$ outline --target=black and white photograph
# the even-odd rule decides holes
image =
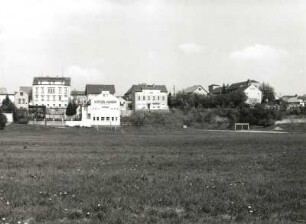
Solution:
[[[262,223],[283,224],[306,223],[306,0],[0,0],[0,224],[172,224]]]

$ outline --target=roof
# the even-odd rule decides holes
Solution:
[[[85,97],[85,91],[73,90],[71,92],[71,96],[83,96],[84,95]]]
[[[71,84],[71,78],[65,77],[34,77],[33,81],[33,85],[37,85],[41,83],[39,82],[51,82],[49,83],[56,82],[64,82],[65,87],[66,86],[70,86]]]
[[[207,94],[208,92],[200,85],[194,85],[192,86],[187,88],[183,90],[183,92],[189,94],[190,93],[194,93],[198,88],[202,88]]]
[[[141,84],[137,84],[139,85],[134,85],[124,94],[127,95],[128,95],[134,92],[142,92],[144,90],[161,90],[159,91],[163,92],[167,93],[168,92],[166,86],[164,85],[158,85],[152,84],[154,85]]]
[[[220,94],[222,92],[222,88],[224,87],[219,87],[215,88],[209,93],[214,94]],[[216,86],[216,85],[215,84],[215,86]]]
[[[232,91],[232,90],[236,90],[240,89],[238,90],[242,89],[245,90],[246,88],[247,87],[253,83],[259,83],[258,81],[252,80],[247,80],[247,81],[235,83],[232,84],[226,89]]]
[[[28,94],[29,96],[31,94],[32,88],[32,87],[25,86],[21,86],[19,89],[20,92],[24,92]]]
[[[113,85],[101,85],[87,84],[85,88],[85,95],[92,94],[99,94],[103,91],[109,91],[110,93],[110,94],[114,95],[115,93],[115,86]]]

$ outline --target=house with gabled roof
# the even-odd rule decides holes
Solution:
[[[134,85],[126,92],[124,96],[127,101],[131,102],[131,104],[130,108],[134,110],[135,111],[147,111],[169,110],[168,105],[168,93],[167,89],[165,85],[154,85],[156,84],[149,85],[144,83],[142,84]]]
[[[259,88],[260,84],[258,81],[252,80],[248,80],[246,81],[234,83],[230,85],[224,86],[213,84],[209,86],[209,94],[212,95],[218,95],[230,93],[235,91],[239,91],[244,92],[247,98],[245,102],[247,104],[254,105],[262,102],[262,93],[260,89]]]
[[[207,91],[202,87],[204,86],[198,85],[195,85],[191,86],[181,91],[184,93],[189,94],[205,95],[209,94],[208,93],[208,91]]]

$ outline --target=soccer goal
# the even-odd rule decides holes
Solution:
[[[249,130],[249,123],[235,123],[235,131]]]

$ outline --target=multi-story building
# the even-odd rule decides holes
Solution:
[[[21,109],[28,109],[29,105],[29,97],[28,93],[23,91],[20,91],[15,93],[15,98],[14,100],[16,108]]]
[[[49,117],[59,117],[64,115],[69,102],[70,95],[70,91],[71,79],[66,77],[34,77],[33,82],[32,90],[33,106],[45,106],[47,110],[47,114],[52,115],[57,115]]]
[[[86,85],[85,91],[86,99],[86,103],[80,104],[77,111],[77,117],[81,117],[81,121],[79,122],[80,126],[120,126],[120,100],[114,95],[115,91],[115,85]]]
[[[143,111],[150,110],[148,111],[168,110],[168,93],[167,89],[165,85],[155,85],[140,84],[136,85],[133,85],[125,94],[125,96],[126,100],[131,102],[131,108],[135,111]]]

